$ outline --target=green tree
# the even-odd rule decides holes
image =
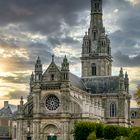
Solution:
[[[87,138],[87,140],[96,140],[96,136],[95,132],[92,132],[92,134],[91,132]]]
[[[135,128],[133,129],[132,130],[130,134],[129,139],[130,140],[140,140],[140,128]]]
[[[136,100],[138,105],[140,105],[140,84],[138,87],[137,85],[137,90],[135,91],[134,96]]]

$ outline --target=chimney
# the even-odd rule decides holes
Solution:
[[[4,107],[8,107],[8,103],[9,105],[8,101],[4,101]]]

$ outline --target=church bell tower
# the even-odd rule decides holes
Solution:
[[[105,27],[104,29],[102,17],[103,16],[102,7],[102,0],[91,0],[91,14],[90,27],[83,38],[82,51],[81,61],[82,65],[82,78],[86,77],[99,76],[110,76],[111,74],[112,61],[111,52],[110,41],[108,37],[105,32]]]

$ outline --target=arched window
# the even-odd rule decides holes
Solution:
[[[54,78],[54,74],[51,75],[51,79],[53,82]]]
[[[96,40],[96,32],[94,30],[94,40]]]
[[[110,106],[110,117],[116,117],[117,112],[116,105],[115,103],[111,103]]]
[[[99,3],[95,3],[95,10],[99,10],[100,6],[99,7]]]
[[[131,114],[131,118],[136,118],[137,114],[136,110],[135,112],[134,110]]]
[[[96,76],[96,64],[94,62],[91,67],[92,67],[92,76]]]

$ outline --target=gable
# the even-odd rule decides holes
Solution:
[[[51,82],[56,81],[60,81],[61,79],[61,72],[58,67],[54,62],[52,62],[44,73],[42,78],[42,82],[50,82],[53,81]]]

